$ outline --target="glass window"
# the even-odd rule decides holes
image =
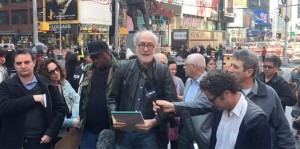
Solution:
[[[9,23],[9,16],[8,18],[9,14],[8,16],[8,11],[0,11],[0,25],[8,25]]]
[[[11,3],[17,3],[26,2],[26,0],[11,0]]]
[[[43,21],[43,8],[37,8],[37,21]],[[33,11],[34,10],[30,9],[30,14],[29,12],[30,16],[30,22],[33,22]]]
[[[8,3],[8,0],[0,0],[0,3]]]
[[[28,23],[28,19],[27,18],[28,14],[26,9],[21,9],[23,10],[13,10],[12,13],[12,24],[26,24]]]

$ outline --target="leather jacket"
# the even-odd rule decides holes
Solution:
[[[142,98],[143,94],[141,90],[145,85],[145,80],[141,78],[141,72],[137,63],[138,59],[134,59],[132,60],[124,61],[118,66],[114,75],[114,80],[111,92],[108,98],[108,102],[107,103],[109,111],[132,111],[136,100]],[[151,71],[154,73],[148,73],[150,78],[152,77],[154,81],[155,90],[157,94],[156,99],[160,99],[170,101],[178,101],[177,96],[175,85],[172,78],[171,74],[167,66],[154,60],[153,59],[152,66],[153,70]],[[157,115],[155,116],[152,110],[154,118],[158,121],[158,126],[153,128],[158,139],[157,139],[163,148],[166,148],[168,143],[167,126],[168,121],[169,123],[169,118],[168,114],[164,113],[159,116]],[[117,141],[121,140],[122,132],[117,130],[116,133]]]

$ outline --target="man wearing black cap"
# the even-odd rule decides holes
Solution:
[[[5,58],[6,54],[6,51],[2,48],[0,46],[0,81],[1,83],[4,79],[8,78],[7,70],[6,67],[3,66],[6,60]]]
[[[108,115],[108,111],[106,105],[106,100],[108,95],[111,91],[112,79],[113,74],[117,64],[117,62],[111,53],[107,44],[103,41],[96,40],[89,43],[87,48],[91,58],[93,62],[85,67],[83,73],[83,79],[80,85],[81,91],[78,91],[81,93],[80,106],[81,132],[82,132],[80,144],[80,148],[85,149],[96,149],[96,145],[98,140],[98,136],[100,132],[104,129],[110,129],[110,119]]]

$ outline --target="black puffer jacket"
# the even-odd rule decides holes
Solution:
[[[285,111],[285,106],[292,106],[296,104],[297,100],[289,86],[287,81],[285,81],[285,79],[280,76],[277,75],[277,73],[274,75],[272,79],[267,82],[265,82],[265,76],[263,72],[256,76],[259,80],[260,80],[273,88],[276,92],[281,100],[282,105]]]

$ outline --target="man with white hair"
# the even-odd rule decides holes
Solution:
[[[156,53],[154,56],[155,60],[162,63],[166,65],[168,64],[168,60],[166,56],[167,55],[165,55],[162,53]]]
[[[125,61],[117,67],[115,74],[111,92],[108,98],[108,103],[109,111],[141,111],[144,119],[144,123],[134,125],[135,128],[141,131],[120,131],[125,128],[126,128],[127,124],[123,122],[117,122],[113,117],[113,126],[116,130],[116,141],[120,148],[140,148],[138,149],[147,148],[167,148],[168,140],[168,132],[167,125],[169,117],[167,113],[161,113],[156,116],[152,108],[152,102],[156,101],[156,99],[161,99],[169,101],[177,101],[177,95],[175,86],[170,72],[167,66],[155,60],[154,56],[158,42],[158,37],[150,31],[138,31],[134,37],[134,42],[136,45],[136,52],[137,58]]]

